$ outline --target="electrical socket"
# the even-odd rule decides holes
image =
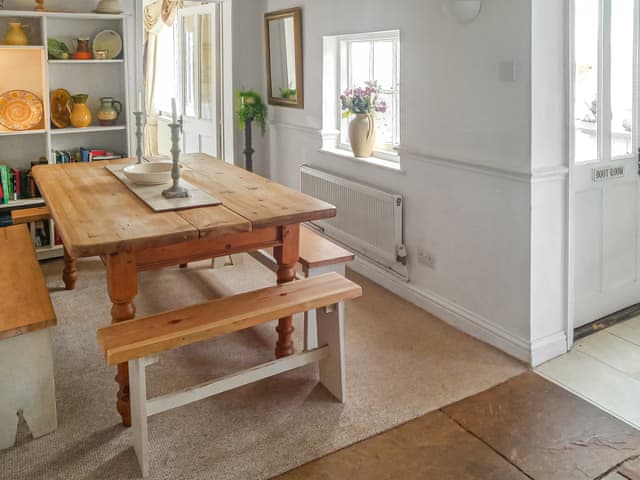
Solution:
[[[425,249],[419,248],[418,251],[418,262],[423,265],[427,266],[427,267],[432,269],[436,269],[436,260],[435,255],[431,252]]]

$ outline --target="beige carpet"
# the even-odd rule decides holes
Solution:
[[[458,331],[353,273],[350,277],[364,286],[364,297],[346,305],[346,356],[348,391],[346,404],[338,404],[317,382],[317,367],[310,366],[150,418],[151,479],[246,479],[269,478],[318,457],[495,385],[526,370],[522,364]],[[120,425],[115,409],[114,369],[107,367],[94,341],[96,328],[109,322],[109,303],[106,292],[104,271],[100,262],[92,259],[80,262],[80,279],[75,292],[61,291],[60,261],[44,265],[59,321],[54,334],[59,425],[57,432],[33,441],[23,425],[19,431],[17,447],[0,452],[0,479],[127,479],[140,477],[129,431]],[[272,324],[163,355],[159,364],[149,368],[149,386],[151,395],[164,392],[272,359],[275,334]],[[141,274],[138,314],[151,313],[269,284],[274,274],[248,259],[242,265],[212,270],[200,263],[185,271],[171,269]]]

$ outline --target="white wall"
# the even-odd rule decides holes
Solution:
[[[299,187],[298,166],[305,163],[394,192],[405,194],[405,240],[409,250],[411,284],[404,284],[366,265],[357,266],[376,280],[463,329],[528,362],[531,358],[531,236],[531,0],[485,0],[479,17],[469,25],[458,25],[442,12],[442,0],[399,0],[391,4],[381,0],[353,1],[333,0],[266,0],[266,11],[300,5],[303,9],[303,33],[306,107],[303,111],[271,106],[270,153],[270,173],[276,180]],[[403,173],[320,152],[322,35],[396,29],[401,31],[402,94],[401,133]],[[416,248],[425,247],[436,255],[435,271],[417,263]],[[499,62],[514,62],[517,74],[515,83],[499,80]]]
[[[565,37],[567,22],[566,2],[558,0],[537,0],[532,3],[532,124],[531,162],[533,171],[531,208],[532,212],[531,237],[531,339],[533,346],[533,363],[537,364],[565,351],[572,338],[567,338],[569,309],[568,272],[568,252],[569,194],[567,140],[566,85],[567,75]]]
[[[233,79],[234,91],[253,89],[262,94],[266,101],[266,92],[264,42],[262,2],[257,0],[231,0],[233,20],[232,34],[233,38]],[[253,126],[253,147],[256,152],[253,159],[254,171],[261,174],[268,174],[267,145],[258,125]],[[235,164],[244,166],[244,135],[236,126],[235,139],[236,144],[235,155]]]

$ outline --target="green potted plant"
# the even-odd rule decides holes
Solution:
[[[251,89],[246,91],[240,91],[237,93],[238,101],[236,112],[240,129],[245,131],[245,167],[248,171],[252,171],[252,156],[255,151],[252,146],[252,122],[255,121],[260,125],[262,134],[264,135],[266,127],[267,108],[260,95]]]

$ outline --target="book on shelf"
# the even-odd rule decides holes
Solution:
[[[84,162],[84,163],[103,160],[119,159],[125,157],[122,154],[103,149],[88,148],[80,147],[80,149],[75,151],[57,150],[53,150],[53,156],[56,164],[77,163]]]
[[[40,193],[34,180],[31,174],[31,169],[20,169],[14,168],[4,165],[0,165],[0,204],[8,204],[12,201],[21,200],[40,197]],[[38,162],[32,162],[33,165]]]

